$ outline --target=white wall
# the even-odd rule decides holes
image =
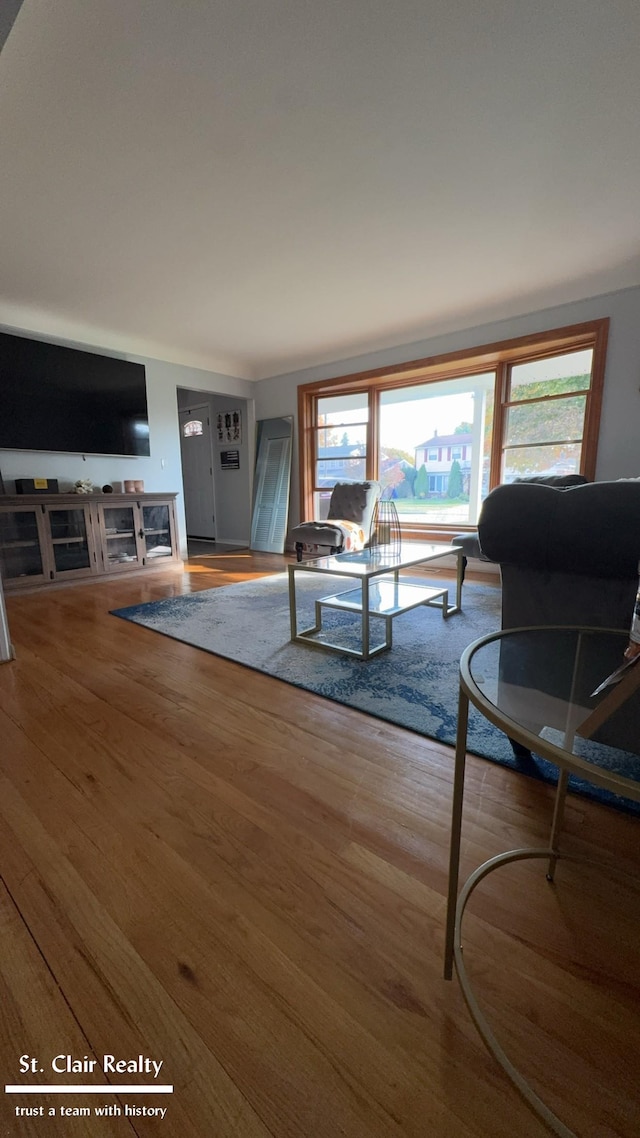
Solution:
[[[640,288],[633,288],[493,323],[331,363],[267,379],[256,384],[256,418],[290,414],[296,415],[292,496],[291,527],[299,521],[299,478],[297,412],[297,387],[301,384],[381,367],[389,367],[412,360],[466,349],[609,316],[610,326],[596,477],[600,481],[640,475]]]
[[[127,479],[143,479],[146,492],[177,491],[179,496],[177,500],[178,528],[182,555],[186,557],[186,530],[184,514],[177,395],[177,388],[191,388],[203,392],[215,392],[247,398],[253,396],[254,386],[250,381],[143,357],[122,357],[145,365],[150,432],[150,457],[130,458],[87,456],[36,452],[0,450],[0,468],[7,493],[13,493],[15,478],[47,477],[57,479],[61,490],[70,490],[77,479],[90,478],[99,489],[106,483],[120,483]],[[68,346],[115,356],[120,354],[102,347],[57,340]],[[32,331],[33,338],[50,339]],[[247,489],[247,510],[251,493]],[[16,333],[11,327],[0,330]]]

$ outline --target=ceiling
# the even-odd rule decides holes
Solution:
[[[635,0],[285,0],[24,0],[0,57],[0,227],[0,321],[10,327],[256,379],[640,284],[640,4]]]

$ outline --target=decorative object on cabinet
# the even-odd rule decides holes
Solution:
[[[82,577],[100,577],[117,572],[139,570],[179,560],[175,514],[175,494],[141,494],[134,499],[131,494],[110,494],[106,503],[102,494],[82,494],[82,505],[76,493],[52,495],[49,499],[33,496],[3,496],[0,505],[0,568],[7,591],[56,583]]]
[[[58,481],[55,479],[39,478],[24,478],[15,480],[15,484],[16,494],[24,495],[29,494],[47,494],[58,493]]]

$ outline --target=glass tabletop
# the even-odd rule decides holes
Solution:
[[[624,651],[629,639],[625,632],[579,628],[538,628],[503,631],[469,645],[461,660],[461,683],[468,696],[489,720],[525,746],[566,768],[636,799],[640,799],[640,661],[625,668]]]
[[[440,544],[417,543],[411,542],[396,546],[374,546],[360,551],[328,555],[292,564],[288,568],[298,571],[321,572],[363,577],[407,567],[429,560],[460,553],[460,547]]]

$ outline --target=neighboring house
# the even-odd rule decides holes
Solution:
[[[424,464],[429,480],[429,495],[446,497],[452,464],[457,460],[460,466],[463,483],[463,492],[466,496],[469,492],[473,437],[470,432],[439,436],[436,429],[433,436],[415,448],[415,463],[417,471]]]

